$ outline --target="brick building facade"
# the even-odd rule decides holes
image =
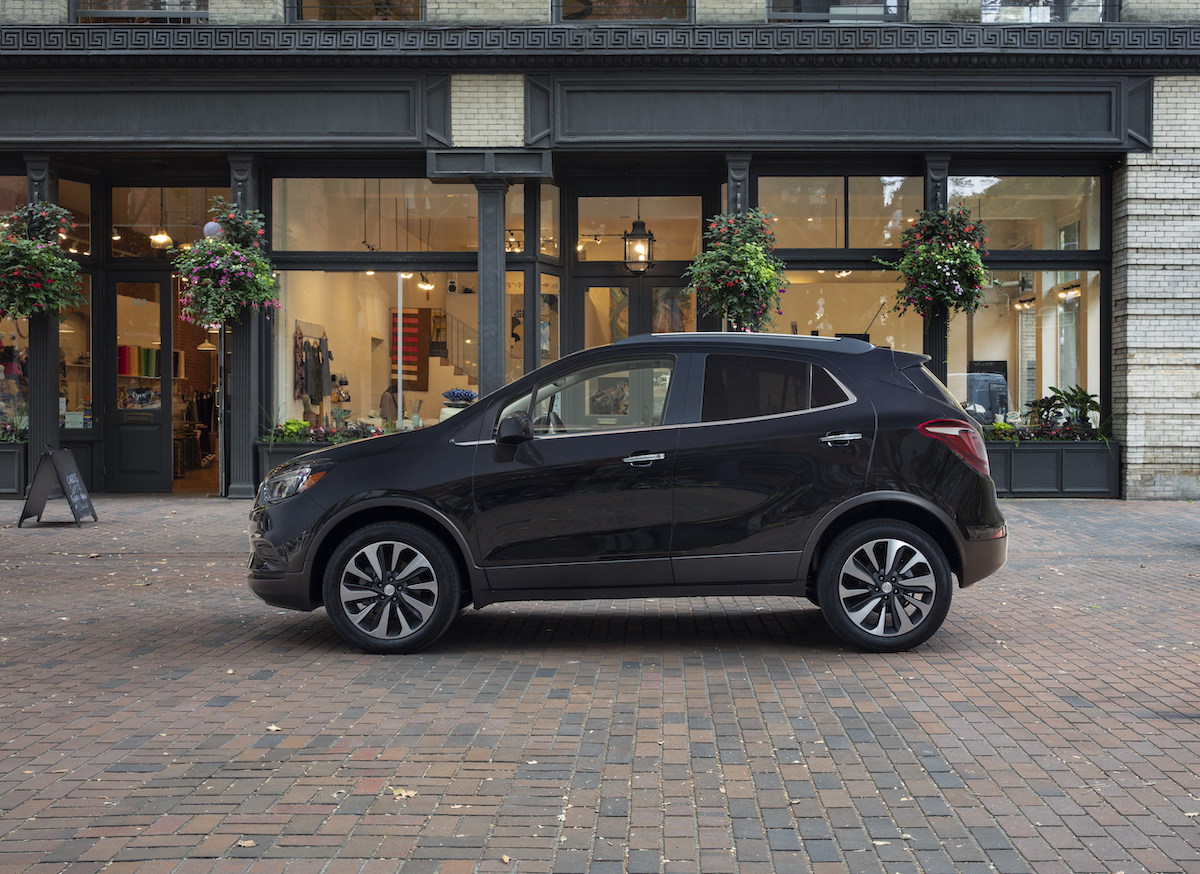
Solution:
[[[1200,498],[1200,12],[1180,0],[1097,0],[1094,4],[992,3],[991,0],[897,0],[869,7],[854,3],[666,0],[656,3],[595,2],[613,15],[591,25],[569,1],[426,0],[411,21],[326,20],[292,0],[144,3],[150,17],[95,18],[106,0],[10,0],[0,5],[0,180],[26,178],[31,191],[88,197],[107,253],[83,254],[95,306],[96,369],[124,344],[121,307],[131,307],[129,282],[168,281],[169,271],[159,252],[119,253],[103,239],[124,209],[183,211],[188,191],[223,191],[265,210],[291,301],[306,300],[320,275],[339,295],[360,295],[327,319],[352,312],[380,351],[346,374],[355,415],[381,417],[387,292],[348,284],[351,271],[402,283],[395,309],[429,310],[434,344],[439,325],[463,324],[479,358],[473,384],[485,390],[546,358],[682,317],[683,330],[713,326],[673,301],[680,270],[699,244],[698,219],[760,201],[783,209],[844,194],[836,240],[785,244],[788,265],[813,309],[825,312],[827,270],[865,277],[857,294],[865,309],[826,319],[792,313],[778,329],[861,333],[923,348],[946,368],[952,389],[963,395],[984,367],[1000,370],[1008,384],[1006,406],[994,413],[1017,413],[1049,385],[1073,381],[1099,397],[1121,453],[1119,492],[1129,498]],[[885,283],[873,260],[895,243],[886,227],[882,237],[854,238],[898,194],[931,205],[960,196],[983,209],[1044,195],[1024,180],[1067,180],[1080,191],[1055,200],[1034,240],[1019,238],[991,253],[996,275],[994,320],[950,324],[949,350],[938,347],[937,333],[870,316]],[[259,474],[251,446],[288,398],[287,346],[315,305],[290,312],[285,326],[256,324],[231,329],[224,362],[211,373],[235,373],[213,453],[222,459],[220,492],[249,495]],[[124,479],[112,473],[119,434],[100,425],[86,433],[74,400],[59,408],[30,396],[32,441],[73,445],[94,490],[170,487],[178,457],[156,476]],[[633,210],[659,229],[660,263],[643,278],[628,279],[614,250]],[[197,381],[163,404],[162,447]],[[357,197],[321,236],[308,233],[327,220],[315,204]],[[1045,306],[1058,305],[1053,336],[1048,315],[1020,315],[1037,288]],[[471,239],[447,242],[437,223],[468,222]],[[127,389],[90,369],[97,396]],[[1020,25],[997,9],[1046,9]],[[328,394],[312,417],[348,409]],[[436,300],[393,277],[436,285]],[[85,413],[88,428],[125,410]],[[696,218],[696,230],[676,230],[678,211]],[[54,363],[42,364],[51,401]]]

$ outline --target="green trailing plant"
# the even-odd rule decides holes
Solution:
[[[761,331],[771,325],[775,314],[780,314],[780,296],[786,292],[787,281],[785,264],[772,254],[776,244],[771,215],[756,208],[743,213],[725,213],[714,216],[707,222],[705,232],[706,250],[694,258],[684,274],[689,283],[684,292],[695,292],[701,313],[724,317],[733,329],[740,331]]]
[[[71,213],[63,207],[47,202],[34,202],[20,208],[0,218],[0,318],[22,319],[41,314],[57,315],[64,310],[83,303],[79,264],[69,257],[59,244],[59,235],[74,227]]]
[[[876,258],[877,262],[900,272],[904,284],[898,292],[893,309],[901,314],[911,310],[924,318],[957,312],[973,313],[985,306],[984,290],[989,274],[982,261],[988,236],[982,223],[974,219],[966,206],[958,205],[942,210],[920,210],[915,222],[904,231],[901,238],[898,258],[892,261]]]
[[[172,263],[184,284],[180,294],[180,316],[183,320],[204,326],[221,325],[240,320],[247,309],[271,311],[279,307],[279,289],[274,269],[264,250],[266,240],[264,218],[258,210],[245,211],[219,197],[214,197],[209,212],[213,219],[206,228],[210,235],[185,247],[172,249]]]

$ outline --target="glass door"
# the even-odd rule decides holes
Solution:
[[[110,276],[106,293],[107,322],[116,328],[107,332],[103,383],[105,490],[164,492],[172,489],[174,465],[173,452],[173,383],[181,362],[172,352],[173,326],[169,277],[153,273],[142,277]]]
[[[583,325],[583,349],[613,343],[632,335],[650,333],[695,332],[697,326],[695,295],[683,293],[684,285],[680,280],[666,278],[625,276],[601,279],[583,279],[579,296]]]

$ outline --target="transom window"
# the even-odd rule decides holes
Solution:
[[[691,21],[694,0],[553,0],[556,20],[563,23],[593,23],[619,21]]]
[[[294,0],[296,19],[302,21],[419,21],[422,17],[422,0]]]
[[[834,22],[907,21],[908,0],[768,0],[768,21],[813,21]]]
[[[135,23],[158,24],[206,24],[209,18],[209,0],[75,0],[75,21],[81,24],[128,24]]]
[[[1085,23],[1114,22],[1119,20],[1120,0],[981,0],[981,22],[986,23],[1030,24],[1063,22],[1072,23]]]

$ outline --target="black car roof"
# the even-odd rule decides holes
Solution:
[[[824,354],[844,354],[857,355],[869,352],[878,347],[857,338],[738,332],[682,332],[678,333],[646,334],[636,335],[619,341],[612,345],[627,346],[645,345],[664,346],[698,346],[708,348],[728,346],[732,349],[782,349],[817,352]]]

